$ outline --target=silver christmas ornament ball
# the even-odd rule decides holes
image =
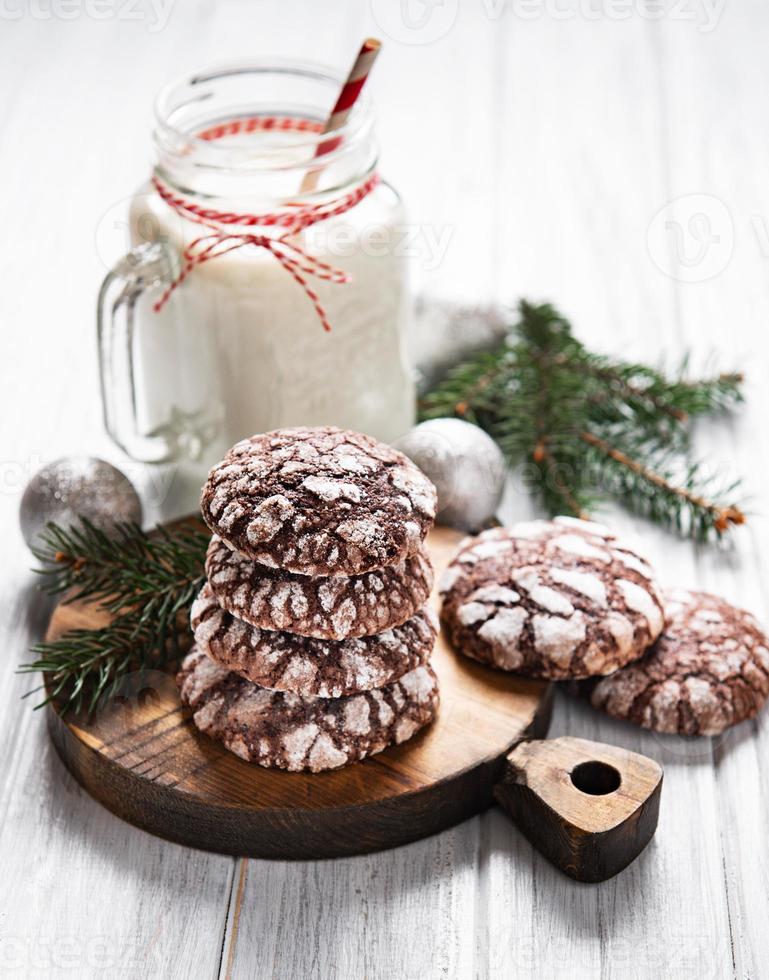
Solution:
[[[397,442],[397,448],[407,455],[435,484],[438,495],[437,522],[468,531],[477,531],[494,517],[500,503],[505,484],[506,470],[503,454],[492,438],[477,426],[456,418],[441,418],[420,423]]]
[[[106,532],[117,523],[128,522],[141,523],[142,513],[141,502],[133,485],[120,470],[101,459],[84,456],[73,456],[59,459],[45,466],[34,475],[25,488],[20,507],[20,526],[25,541],[30,548],[39,547],[42,543],[40,535],[47,523],[52,521],[66,528],[79,524],[79,517],[84,517]]]

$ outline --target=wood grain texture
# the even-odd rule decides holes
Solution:
[[[746,494],[751,520],[738,546],[719,555],[705,549],[695,550],[694,563],[699,585],[755,612],[765,625],[769,624],[769,590],[767,586],[767,543],[769,539],[767,480],[769,393],[766,382],[769,352],[765,331],[755,325],[765,317],[769,299],[766,276],[768,262],[769,190],[759,174],[769,163],[769,137],[765,129],[752,123],[757,85],[766,85],[767,65],[759,56],[758,22],[766,23],[767,11],[752,0],[727,17],[699,43],[676,24],[663,25],[659,41],[671,90],[664,115],[668,131],[676,134],[671,144],[671,197],[704,193],[713,234],[733,243],[720,257],[713,274],[696,283],[678,285],[683,343],[723,352],[722,356],[747,369],[747,403],[738,420],[724,419],[719,426],[698,433],[698,451],[713,459],[724,460],[731,471],[747,474]],[[733,970],[737,977],[761,976],[769,962],[769,934],[761,924],[763,901],[755,897],[769,894],[769,849],[760,831],[769,798],[769,777],[764,760],[769,749],[769,719],[765,710],[757,719],[712,740],[713,794],[720,834],[723,881],[733,945]],[[680,246],[689,254],[694,242],[684,240]]]
[[[533,844],[558,868],[575,880],[594,883],[605,881],[626,868],[647,846],[657,827],[663,773],[660,766],[648,757],[620,748],[583,739],[566,736],[548,741],[534,740],[521,743],[507,756],[504,776],[494,789],[495,798]]]
[[[48,710],[49,732],[62,759],[80,784],[118,816],[154,833],[191,846],[236,855],[290,859],[319,858],[371,852],[407,843],[448,828],[488,807],[508,751],[522,738],[546,734],[553,691],[548,684],[496,672],[456,655],[441,632],[431,661],[440,681],[441,703],[436,721],[412,739],[354,765],[319,774],[282,772],[243,762],[217,742],[199,733],[181,706],[173,676],[156,670],[128,679],[120,693],[92,717],[61,716],[54,704]],[[103,611],[87,603],[58,606],[52,618],[47,637],[52,640],[72,628],[91,628],[104,620]],[[447,566],[464,534],[439,526],[428,535],[427,546],[438,577]],[[437,610],[439,602],[436,588],[431,599]]]
[[[276,54],[346,63],[365,34],[383,35],[385,46],[371,82],[380,122],[383,171],[401,191],[417,228],[451,229],[449,248],[438,263],[417,247],[415,285],[463,300],[512,302],[519,295],[555,301],[573,318],[582,339],[607,350],[674,362],[686,346],[748,370],[748,403],[734,420],[700,427],[698,453],[748,476],[750,521],[726,551],[694,548],[614,509],[604,515],[622,533],[635,532],[665,581],[718,591],[769,621],[767,538],[769,305],[765,222],[769,222],[769,136],[764,121],[769,65],[765,52],[769,7],[761,0],[724,4],[713,31],[700,29],[705,4],[634,5],[619,20],[575,2],[541,7],[463,0],[453,28],[430,43],[410,45],[383,34],[369,3],[290,0],[178,0],[161,31],[140,18],[4,19],[0,30],[1,140],[0,251],[3,410],[0,599],[3,761],[0,779],[0,973],[26,977],[185,977],[453,978],[563,977],[642,978],[760,977],[769,959],[769,839],[764,831],[769,808],[768,713],[720,738],[688,742],[635,731],[557,693],[551,735],[569,734],[619,745],[658,759],[666,770],[659,829],[648,849],[618,877],[591,889],[571,881],[546,862],[497,807],[440,835],[381,854],[318,863],[235,860],[162,842],[118,820],[77,787],[50,750],[43,718],[17,697],[37,683],[13,670],[44,629],[48,608],[35,596],[29,558],[17,530],[17,504],[25,480],[41,463],[69,452],[96,452],[119,464],[144,488],[150,521],[162,510],[163,475],[132,468],[104,439],[98,410],[93,315],[97,282],[125,244],[120,224],[105,243],[96,228],[125,214],[119,208],[147,173],[152,97],[168,78],[201,64],[230,57]],[[725,202],[734,222],[734,250],[725,271],[704,282],[683,283],[659,270],[648,254],[646,236],[651,219],[673,196],[708,193]],[[521,480],[512,477],[502,515],[508,520],[532,514]]]

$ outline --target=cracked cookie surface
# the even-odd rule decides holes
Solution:
[[[443,603],[441,612],[455,647],[469,657],[509,671],[545,679],[562,680],[608,674],[638,658],[663,629],[662,598],[648,563],[600,524],[564,517],[549,521],[532,521],[490,530],[464,541],[439,583]]]
[[[338,768],[408,739],[436,717],[439,702],[437,678],[429,665],[420,666],[389,685],[375,690],[342,698],[303,698],[297,695],[265,689],[218,665],[194,646],[185,659],[177,676],[182,703],[193,711],[193,722],[200,731],[222,742],[226,748],[245,760],[267,767],[312,772]]]
[[[417,552],[435,517],[436,491],[429,479],[400,452],[368,436],[331,427],[299,428],[259,434],[236,444],[211,471],[202,492],[201,509],[205,522],[228,546],[267,566],[310,576],[356,575],[399,562]]]
[[[769,696],[769,640],[751,614],[707,593],[675,589],[664,592],[666,625],[662,635],[642,659],[597,683],[590,693],[591,705],[611,715],[659,732],[687,735],[714,735],[733,725],[755,716]]]
[[[435,615],[426,608],[401,625],[370,636],[339,641],[303,637],[289,632],[277,632],[254,627],[234,617],[219,606],[209,586],[205,585],[191,608],[191,622],[197,647],[225,668],[235,671],[262,687],[286,691],[306,696],[337,697],[381,687],[395,680],[428,660],[435,644],[438,626]]]
[[[369,635],[397,626],[409,619],[422,607],[429,597],[433,582],[433,569],[425,549],[397,564],[357,576],[331,576],[318,578],[267,568],[230,548],[215,534],[207,550],[206,573],[209,584],[220,606],[247,623],[266,630],[284,630],[304,636],[336,640]]]

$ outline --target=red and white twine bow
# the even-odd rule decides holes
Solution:
[[[351,191],[341,197],[319,204],[300,203],[288,206],[281,211],[258,214],[226,212],[204,207],[176,193],[155,175],[152,180],[155,189],[165,203],[183,218],[208,228],[210,232],[193,240],[184,250],[182,269],[154,305],[155,312],[161,310],[175,289],[179,287],[197,266],[247,245],[264,248],[271,253],[304,291],[314,306],[324,330],[331,330],[326,312],[317,293],[307,281],[307,277],[342,284],[351,282],[349,274],[309,254],[291,238],[310,226],[347,212],[371,192],[379,182],[378,174],[373,174]],[[274,121],[260,119],[257,127],[252,120],[234,121],[214,133],[199,134],[201,138],[210,139],[244,130],[277,128]],[[266,228],[270,227],[285,228],[284,232],[277,236],[240,230],[249,227]],[[279,128],[310,128],[299,126],[288,126],[284,120]],[[301,120],[289,120],[296,125]]]

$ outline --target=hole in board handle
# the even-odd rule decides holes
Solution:
[[[621,783],[621,776],[618,770],[609,764],[598,761],[589,761],[578,764],[570,773],[572,783],[580,791],[589,795],[606,795],[617,790]]]

